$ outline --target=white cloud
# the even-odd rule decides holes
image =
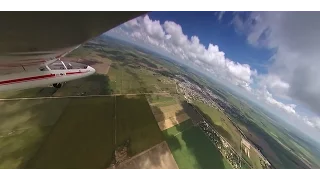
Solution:
[[[218,21],[221,22],[223,17],[225,13],[225,11],[221,11],[217,13],[218,15]]]
[[[297,115],[296,110],[295,111],[296,105],[294,104],[286,104],[279,101],[275,99],[271,93],[267,90],[267,86],[263,86],[258,89],[257,88],[254,92],[257,97],[261,100],[265,101],[266,103],[277,107],[287,113],[291,115]]]
[[[274,74],[266,74],[264,75],[259,75],[259,86],[263,88],[266,87],[273,95],[286,99],[290,99],[290,97],[288,95],[288,91],[290,87],[290,85],[286,82],[285,82],[276,75]]]
[[[263,47],[270,49],[276,49],[276,52],[272,59],[272,63],[269,69],[269,73],[266,77],[263,83],[268,87],[272,93],[282,97],[287,96],[305,105],[315,113],[320,115],[320,81],[318,81],[318,77],[320,77],[320,70],[319,72],[320,63],[319,59],[320,55],[319,46],[320,48],[320,21],[318,20],[320,17],[320,12],[254,12],[245,20],[241,14],[237,14],[234,18],[233,23],[235,26],[237,31],[245,34],[248,42],[254,46]],[[310,122],[305,121],[310,127],[312,122],[314,127],[316,127],[314,122],[310,121]]]
[[[251,91],[250,83],[252,83],[252,75],[256,74],[256,71],[251,69],[248,64],[241,64],[226,58],[224,52],[220,51],[218,46],[210,43],[207,48],[202,44],[197,36],[193,36],[189,37],[183,33],[182,27],[178,24],[172,21],[166,21],[162,24],[156,20],[151,20],[148,15],[143,17],[139,17],[128,22],[124,25],[132,38],[137,39],[155,46],[164,50],[178,57],[183,60],[191,62],[199,66],[206,67],[207,70],[212,73],[228,80],[232,83]],[[220,14],[221,18],[224,14]]]
[[[310,107],[316,113],[320,113],[320,81],[315,81],[314,77],[320,77],[320,73],[317,69],[320,65],[318,59],[320,52],[316,47],[320,47],[320,32],[313,29],[320,29],[320,22],[315,17],[313,21],[306,18],[302,18],[294,13],[270,12],[254,12],[246,19],[238,14],[236,14],[232,22],[238,33],[247,35],[247,42],[257,47],[277,48],[277,52],[274,56],[272,65],[269,68],[269,73],[264,75],[260,75],[247,64],[241,64],[225,57],[225,53],[219,50],[218,46],[210,43],[207,47],[202,44],[197,36],[193,36],[189,37],[183,33],[183,28],[178,24],[172,21],[166,21],[162,24],[157,20],[152,20],[147,16],[139,17],[128,22],[118,28],[120,33],[126,34],[136,41],[140,41],[160,49],[185,61],[193,63],[195,67],[201,68],[220,78],[228,81],[235,85],[243,88],[255,95],[266,103],[278,108],[290,115],[301,117],[296,110],[296,105],[279,101],[278,97],[283,98],[299,100]],[[255,78],[258,82],[258,89],[251,86]],[[224,13],[220,13],[218,19],[223,17]],[[307,120],[314,124],[318,121]]]

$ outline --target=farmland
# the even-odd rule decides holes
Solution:
[[[199,127],[194,125],[193,121],[196,122],[201,117],[192,109],[187,109],[183,104],[174,97],[166,96],[153,95],[149,97],[149,102],[151,106],[159,127],[161,129],[164,136],[174,158],[179,168],[185,169],[198,168],[232,168],[228,161],[222,155],[217,148],[209,139]],[[166,102],[176,102],[173,104],[165,105],[168,103]]]
[[[126,140],[130,139],[129,152],[129,156],[131,156],[141,152],[146,149],[151,147],[163,141],[163,137],[158,127],[151,110],[146,100],[145,96],[117,96],[116,99],[116,135],[116,144],[119,145],[123,144]]]
[[[196,101],[195,100],[195,105],[204,116],[206,119],[210,120],[215,129],[231,143],[234,148],[239,152],[240,152],[240,147],[241,135],[239,132],[230,121],[224,114],[224,113],[218,110],[219,109],[212,108],[203,103]]]
[[[199,128],[192,125],[191,120],[189,120],[163,131],[166,137],[166,140],[175,159],[180,169],[195,169],[199,168],[206,169],[210,169],[214,168],[219,169],[232,168],[226,159],[221,155],[219,151]]]
[[[1,106],[0,117],[1,117],[0,124],[0,168],[19,168],[24,166],[25,164],[36,152],[45,138],[46,138],[53,126],[58,120],[60,115],[63,113],[64,109],[69,103],[69,99],[59,99],[55,100],[47,99],[42,99],[38,100],[17,100],[2,102],[0,102]]]
[[[27,168],[103,168],[108,163],[110,163],[114,146],[114,138],[112,127],[114,112],[114,98],[109,97],[107,98],[72,99],[64,110],[64,113],[60,116],[59,120],[55,125],[48,137],[36,154],[27,165]]]
[[[129,140],[128,155],[132,156],[158,144],[163,141],[163,136],[159,129],[148,104],[147,99],[143,96],[110,96],[108,97],[94,97],[72,98],[49,99],[33,100],[15,100],[2,102],[3,111],[1,111],[1,117],[10,117],[1,121],[1,152],[5,152],[0,155],[1,162],[0,167],[5,168],[107,168],[113,160],[114,149],[125,141]]]
[[[211,87],[214,92],[222,99],[217,102],[222,107],[224,111],[231,119],[231,121],[238,130],[262,153],[268,160],[274,168],[307,168],[311,165],[317,167],[318,160],[313,155],[312,159],[307,150],[310,146],[309,144],[302,148],[291,142],[297,139],[292,139],[292,134],[284,129],[282,124],[278,124],[282,120],[276,121],[269,117],[275,118],[272,116],[268,116],[265,111],[255,105],[248,103],[248,101],[234,96],[219,89]],[[252,163],[256,164],[257,160]]]
[[[50,87],[36,88],[19,91],[1,92],[0,98],[39,97],[60,97],[55,99],[16,100],[0,101],[0,168],[148,168],[148,166],[156,168],[222,168],[232,168],[221,149],[231,149],[229,145],[238,152],[249,165],[243,162],[241,168],[262,168],[260,153],[269,160],[273,168],[300,168],[319,167],[320,161],[315,157],[309,142],[284,129],[264,111],[240,98],[238,98],[209,80],[201,77],[189,69],[178,65],[154,54],[150,54],[122,42],[118,42],[112,39],[103,38],[88,43],[66,56],[66,60],[85,63],[95,68],[97,73],[89,77],[68,82],[60,89]],[[185,94],[177,94],[178,79],[176,75],[184,75],[186,81],[190,81],[192,85],[198,84],[200,93],[204,91],[205,87],[211,90],[215,96],[218,96],[210,106],[202,101],[193,100],[190,106],[185,101]],[[230,145],[220,142],[220,148],[204,131],[209,127],[199,128],[203,117],[208,120],[213,130],[218,132]],[[241,142],[243,136],[252,145],[249,158],[241,148]],[[99,97],[85,97],[88,95],[108,95]],[[66,96],[84,96],[76,98],[64,97]],[[165,161],[171,162],[166,166]]]

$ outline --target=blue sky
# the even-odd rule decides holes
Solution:
[[[317,48],[320,44],[320,32],[314,29],[320,30],[319,13],[281,12],[152,12],[144,16],[138,17],[108,32],[109,35],[127,40],[170,56],[195,68],[208,73],[213,77],[234,85],[233,87],[265,104],[269,111],[275,112],[290,121],[304,131],[313,132],[313,136],[319,135],[320,125],[320,82],[314,80],[314,77],[320,77],[320,72],[315,67],[320,66],[320,62],[317,60],[320,54]]]
[[[163,23],[166,21],[173,21],[179,24],[183,27],[183,32],[190,37],[193,35],[197,35],[203,44],[207,46],[211,43],[218,44],[220,50],[226,53],[226,57],[238,62],[243,63],[249,64],[263,74],[267,72],[266,65],[269,59],[272,55],[272,51],[267,49],[261,48],[257,48],[253,47],[246,42],[246,37],[236,32],[236,30],[232,27],[231,23],[233,19],[233,12],[225,12],[221,20],[218,20],[219,12],[152,12],[148,14],[151,19],[156,19]]]

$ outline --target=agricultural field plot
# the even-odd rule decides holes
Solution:
[[[136,93],[157,92],[161,92],[165,91],[168,92],[175,93],[175,83],[170,77],[174,76],[164,67],[159,63],[161,61],[155,61],[155,59],[140,52],[128,46],[124,48],[121,44],[108,43],[102,44],[102,48],[101,53],[106,57],[112,61],[108,74],[112,88],[116,94]]]
[[[232,123],[226,116],[225,114],[217,109],[210,107],[203,103],[196,101],[194,103],[195,106],[198,110],[207,120],[211,121],[212,124],[217,132],[219,132],[234,148],[237,152],[240,152],[240,148],[241,136],[240,132],[237,129]]]
[[[3,109],[0,113],[1,117],[8,117],[8,119],[2,119],[0,129],[0,145],[1,149],[0,154],[0,168],[107,168],[113,162],[115,149],[125,141],[129,141],[128,155],[131,157],[161,143],[164,139],[150,108],[145,96],[110,96],[108,97],[94,97],[28,100],[24,100],[6,101],[0,102]],[[170,159],[168,151],[160,148],[153,153],[149,154],[150,158],[159,153],[163,155],[164,160]],[[139,161],[145,159],[147,164],[150,159],[143,158]]]
[[[92,97],[90,98],[72,98],[62,114],[52,130],[38,151],[28,163],[26,168],[104,168],[112,161],[112,153],[114,149],[114,97]]]
[[[150,104],[151,106],[152,111],[156,120],[158,123],[159,128],[163,131],[164,130],[172,127],[180,123],[181,123],[190,118],[184,111],[182,106],[174,100],[173,99],[169,105],[164,105],[162,104],[167,104],[169,103],[166,103],[171,101],[166,101],[158,102],[157,104],[153,103]]]
[[[1,107],[0,116],[0,168],[23,168],[27,162],[37,151],[48,134],[63,112],[69,101],[68,99],[39,99],[35,100],[23,100],[1,101],[0,104]]]
[[[149,70],[144,67],[135,64],[130,66],[126,64],[122,64],[115,60],[113,60],[112,64],[109,70],[108,75],[110,79],[110,83],[113,90],[116,94],[139,93],[164,92],[175,92],[175,84],[166,84],[161,81],[159,75],[154,72]],[[161,77],[162,80],[166,77]]]
[[[241,150],[242,158],[246,161],[242,163],[242,165],[246,165],[247,163],[254,169],[263,169],[262,165],[260,161],[260,158],[262,161],[263,157],[261,157],[259,152],[247,141],[243,139],[242,138],[241,147],[242,152]]]
[[[145,96],[141,95],[137,96],[116,96],[116,122],[115,126],[116,132],[116,146],[122,145],[125,141],[130,140],[129,148],[128,152],[129,156],[133,156],[163,141],[163,136],[155,120],[151,110]]]
[[[125,162],[119,164],[116,168],[119,169],[178,169],[178,167],[176,163],[166,142],[165,141],[139,154]]]
[[[150,105],[153,106],[161,107],[166,106],[177,104],[177,102],[175,98],[168,94],[166,95],[161,95],[155,94],[157,95],[148,95],[146,96]]]
[[[164,135],[177,164],[180,169],[199,169],[197,168],[206,169],[218,169],[233,168],[209,139],[202,131],[199,127],[193,125],[190,119],[180,124],[163,131]]]
[[[0,98],[24,98],[41,97],[47,97],[51,96],[55,93],[57,89],[52,87],[40,87],[38,88],[34,88],[22,90],[18,90],[6,91],[0,92]]]

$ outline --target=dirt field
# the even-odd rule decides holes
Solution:
[[[166,142],[161,142],[163,143],[158,144],[147,150],[120,164],[115,168],[119,169],[178,169],[178,167]]]
[[[166,129],[170,128],[190,118],[183,110],[182,106],[179,104],[176,104],[172,105],[159,107],[157,106],[152,106],[152,111],[158,123],[158,125],[161,130],[162,131]]]
[[[165,130],[174,126],[183,122],[188,119],[189,119],[189,116],[187,114],[183,113],[184,114],[179,114],[181,115],[171,117],[163,121],[158,122],[158,125],[161,131]]]
[[[163,106],[165,107],[152,106],[152,111],[158,123],[159,122],[160,122],[168,119],[182,113],[183,112],[182,107],[178,104],[173,104],[175,105]]]

